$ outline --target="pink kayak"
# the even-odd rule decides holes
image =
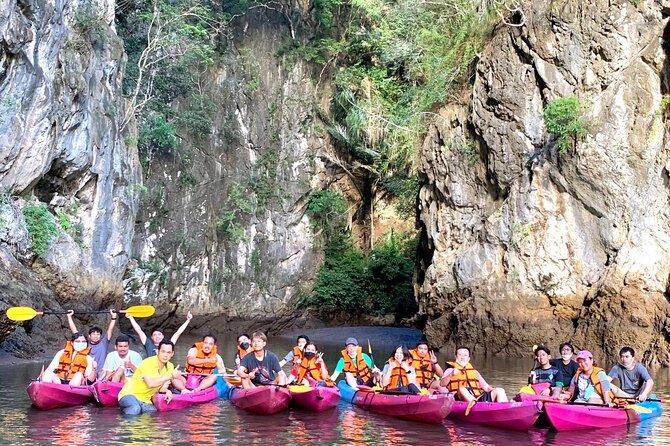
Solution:
[[[261,386],[250,389],[245,389],[238,387],[232,389],[230,395],[231,402],[236,406],[247,411],[263,415],[269,415],[277,413],[288,408],[291,398],[288,388],[271,385],[267,386]]]
[[[448,394],[416,395],[410,394],[399,394],[358,391],[353,397],[353,404],[376,413],[414,421],[437,424],[441,423],[450,412],[454,401],[452,396]]]
[[[26,389],[32,402],[38,408],[44,410],[48,410],[56,408],[69,407],[87,403],[91,400],[92,394],[89,386],[73,386],[66,384],[59,384],[36,381],[32,381]]]
[[[636,423],[646,419],[660,415],[662,411],[661,403],[648,401],[623,408],[613,408],[597,405],[571,404],[544,403],[544,411],[552,427],[558,431],[564,431],[588,429],[605,428]]]
[[[184,409],[193,405],[212,401],[218,398],[218,392],[217,387],[213,386],[203,390],[186,394],[174,394],[172,400],[168,403],[166,402],[164,394],[157,393],[153,395],[152,402],[158,411],[171,411]]]
[[[537,420],[540,415],[540,412],[535,401],[511,402],[478,402],[471,409],[468,415],[465,415],[467,407],[467,402],[459,401],[455,401],[448,418],[462,420],[510,430],[527,431]]]
[[[118,396],[124,384],[123,383],[108,381],[96,381],[91,387],[92,394],[98,403],[103,406],[110,407],[119,405],[118,400]]]
[[[321,412],[336,407],[340,399],[340,393],[338,387],[324,387],[326,386],[313,387],[305,391],[306,386],[288,386],[291,393],[292,403],[296,406],[316,412]]]

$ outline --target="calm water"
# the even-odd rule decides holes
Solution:
[[[157,414],[147,414],[134,418],[123,418],[118,408],[100,408],[93,404],[77,407],[43,412],[32,408],[25,389],[31,378],[39,374],[41,363],[24,365],[0,367],[0,444],[51,444],[73,446],[81,445],[146,444],[166,445],[171,444],[235,444],[404,445],[408,444],[447,445],[508,445],[514,443],[521,445],[670,445],[670,416],[666,412],[659,418],[626,428],[572,433],[559,433],[536,429],[526,433],[518,433],[445,420],[442,425],[421,425],[376,415],[342,402],[336,410],[319,414],[294,409],[269,417],[249,414],[234,407],[225,399],[183,411]],[[412,345],[419,332],[384,328],[366,329],[343,329],[307,331],[326,353],[328,368],[333,369],[344,339],[351,335],[356,336],[367,351],[367,337],[371,340],[376,364],[382,364],[399,341]],[[490,383],[505,388],[508,394],[513,394],[525,381],[533,359],[484,358],[473,361]],[[670,397],[670,369],[651,370],[656,383],[657,395],[666,398]],[[293,345],[293,336],[270,339],[269,348],[281,358]],[[218,342],[227,366],[233,366],[234,339],[223,339]],[[178,344],[174,362],[183,364],[186,352],[191,343],[185,338]]]

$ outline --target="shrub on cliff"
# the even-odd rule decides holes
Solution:
[[[58,228],[54,217],[49,211],[46,204],[33,201],[29,201],[23,209],[23,213],[27,228],[31,241],[33,252],[39,256],[43,255],[48,248],[51,242],[57,234]]]
[[[579,100],[576,96],[566,96],[555,100],[548,104],[544,111],[543,116],[547,131],[557,136],[557,141],[560,152],[565,153],[576,144],[578,138],[587,135],[586,125],[586,121],[583,116],[588,109],[588,103]]]

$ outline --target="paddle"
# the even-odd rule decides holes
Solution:
[[[25,321],[30,320],[39,315],[54,314],[68,314],[68,312],[58,311],[54,312],[50,311],[38,311],[29,307],[10,307],[6,312],[8,319],[15,321]],[[124,310],[120,310],[117,312],[129,314],[134,317],[138,317],[140,318],[152,316],[155,312],[155,308],[150,305],[140,305],[130,307]],[[95,311],[75,311],[75,314],[97,314],[108,313],[110,310],[99,310]]]
[[[668,399],[647,398],[644,402],[658,402],[666,404],[670,404],[670,399],[669,399]],[[618,399],[622,399],[628,401],[638,402],[640,401],[635,398],[616,398]]]
[[[630,409],[635,411],[639,413],[648,414],[652,413],[651,409],[642,406],[634,405],[626,405],[622,406],[616,406],[611,408]],[[567,404],[574,405],[586,406],[603,407],[610,407],[609,405],[605,404],[594,403],[578,402],[570,402]]]
[[[368,353],[372,362],[373,369],[374,368],[376,368],[371,347],[371,343],[370,343],[369,339],[367,339],[368,345]]]
[[[303,385],[289,385],[288,387],[291,392],[294,393],[301,393],[308,392],[314,390],[314,387]]]

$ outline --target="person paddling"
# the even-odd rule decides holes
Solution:
[[[65,348],[57,352],[52,361],[47,368],[42,374],[41,381],[62,384],[69,384],[75,386],[87,385],[86,380],[95,381],[96,377],[93,365],[94,359],[89,355],[90,349],[87,338],[81,333],[74,333],[69,341],[66,342]]]
[[[261,332],[254,332],[251,338],[251,345],[253,352],[244,356],[241,361],[237,373],[241,380],[243,388],[247,389],[256,387],[256,385],[267,385],[271,384],[282,385],[286,385],[286,376],[279,364],[279,360],[275,354],[265,349],[267,342],[267,338],[265,334]]]
[[[222,358],[217,352],[216,337],[211,334],[206,334],[200,342],[195,343],[187,353],[186,365],[185,370],[189,375],[187,379],[187,387],[192,389],[196,392],[210,387],[216,383],[217,377],[215,373],[217,368],[224,374],[225,368]]]
[[[101,328],[96,326],[91,327],[88,331],[89,337],[90,354],[94,360],[93,364],[94,376],[99,379],[103,379],[105,375],[103,368],[106,358],[109,345],[118,316],[114,309],[109,310],[111,318],[104,336]],[[73,334],[80,332],[73,321],[74,310],[68,310],[67,316],[69,328]]]
[[[342,357],[339,360],[331,377],[334,382],[341,372],[345,372],[345,379],[348,385],[357,390],[359,385],[373,386],[376,378],[378,383],[380,378],[380,372],[378,368],[374,367],[372,360],[368,355],[362,352],[362,347],[359,346],[356,338],[348,337],[345,343],[345,348],[341,352]]]
[[[558,397],[561,392],[564,385],[564,379],[561,372],[558,367],[551,364],[551,353],[549,348],[543,345],[539,345],[534,351],[536,359],[537,365],[529,374],[529,383],[535,391],[537,384],[544,384],[543,389],[535,392],[544,396],[550,396]]]
[[[133,316],[129,313],[126,313],[126,317],[130,322],[133,328],[139,337],[142,344],[144,345],[147,357],[156,355],[157,350],[160,343],[165,337],[162,329],[156,327],[151,333],[151,338],[148,338]],[[171,337],[170,340],[175,345],[181,335],[186,329],[193,316],[189,310],[186,316],[186,320]]]
[[[619,351],[620,362],[612,367],[608,374],[610,381],[614,379],[619,380],[619,386],[612,385],[612,389],[615,397],[622,398],[634,398],[640,401],[645,401],[649,396],[653,390],[654,382],[645,366],[636,361],[634,348],[629,347],[624,347]]]
[[[158,344],[157,354],[144,359],[131,378],[125,383],[118,396],[120,407],[125,415],[138,415],[142,413],[155,412],[157,408],[150,402],[153,395],[160,391],[165,393],[165,399],[168,404],[172,399],[172,391],[168,388],[170,384],[184,395],[192,392],[184,387],[181,373],[170,361],[174,354],[174,342],[163,340]]]

